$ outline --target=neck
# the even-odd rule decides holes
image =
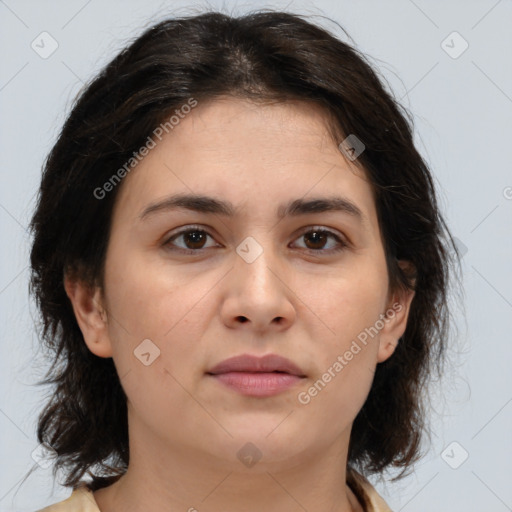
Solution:
[[[146,435],[137,435],[137,429],[134,425],[130,432],[130,460],[127,472],[113,484],[93,493],[101,511],[118,512],[136,512],[147,510],[158,512],[177,510],[192,512],[221,512],[227,510],[243,510],[250,512],[291,510],[314,512],[351,512],[362,511],[360,504],[346,484],[346,468],[349,431],[341,435],[335,445],[306,454],[299,454],[281,461],[265,461],[265,457],[248,469],[236,459],[232,461],[220,460],[212,455],[194,452],[193,448],[180,446],[171,447]]]

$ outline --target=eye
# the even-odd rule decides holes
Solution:
[[[187,228],[177,232],[174,234],[163,243],[163,246],[173,249],[176,244],[179,251],[180,250],[186,253],[193,253],[210,247],[205,246],[208,237],[213,238],[208,232],[197,226],[188,226]],[[182,245],[174,243],[182,238]]]
[[[309,250],[311,252],[335,253],[344,249],[349,245],[337,234],[329,230],[319,227],[308,228],[308,231],[302,233],[298,239],[303,239],[307,241],[305,249]],[[323,249],[329,240],[331,240],[331,248]]]
[[[208,238],[214,239],[207,231],[198,226],[187,226],[187,227],[171,235],[162,245],[171,250],[177,250],[189,254],[198,253],[202,250],[217,246],[219,246],[215,244],[208,246],[206,244]],[[298,240],[303,239],[307,242],[305,245],[298,248],[303,248],[312,253],[335,253],[345,249],[348,245],[337,233],[320,227],[313,227],[304,232],[299,236]],[[325,248],[326,245],[331,247]]]

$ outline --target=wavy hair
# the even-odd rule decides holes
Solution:
[[[354,422],[349,447],[348,467],[369,473],[395,467],[407,470],[418,457],[426,415],[421,393],[430,376],[442,366],[449,325],[448,294],[451,264],[456,248],[438,207],[433,176],[414,144],[412,117],[387,89],[364,55],[325,29],[296,14],[264,10],[237,17],[214,12],[162,21],[145,30],[85,86],[75,101],[56,142],[45,161],[36,209],[31,222],[32,235],[30,288],[43,318],[40,337],[53,362],[42,384],[51,384],[52,394],[38,420],[37,439],[57,452],[53,471],[64,470],[66,486],[76,487],[87,473],[92,490],[106,486],[125,472],[129,462],[126,398],[112,360],[94,356],[86,346],[63,285],[63,277],[70,274],[88,284],[102,286],[113,206],[121,184],[99,201],[93,193],[142,146],[152,131],[192,97],[200,102],[227,95],[258,101],[300,100],[314,103],[328,114],[335,141],[354,133],[366,148],[356,161],[364,170],[373,191],[384,247],[391,289],[415,289],[408,325],[392,357],[378,365],[369,395]],[[397,264],[398,259],[412,262],[413,272],[407,273]]]

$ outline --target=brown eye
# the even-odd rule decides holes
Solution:
[[[188,231],[183,234],[183,239],[187,248],[196,249],[204,248],[203,247],[206,241],[208,235],[202,231],[195,230],[193,231]]]
[[[310,249],[319,249],[323,248],[327,241],[329,237],[325,232],[317,231],[312,231],[304,235],[304,239],[309,241],[310,245],[306,244]]]
[[[182,250],[186,252],[195,252],[209,247],[204,246],[207,242],[208,237],[212,238],[210,234],[205,230],[193,227],[189,227],[180,231],[171,236],[163,245],[172,249]],[[181,243],[177,243],[178,240]]]
[[[312,252],[323,253],[330,253],[339,251],[344,249],[347,245],[337,234],[325,229],[315,228],[303,233],[299,238],[305,240],[304,248]],[[326,245],[329,244],[329,240],[332,240],[329,247],[325,248]]]

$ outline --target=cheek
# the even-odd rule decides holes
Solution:
[[[200,342],[212,315],[211,303],[208,299],[210,293],[223,274],[217,270],[213,272],[200,272],[177,268],[170,270],[164,259],[152,262],[142,261],[132,254],[131,259],[127,257],[128,251],[111,251],[106,267],[109,312],[113,318],[109,325],[109,334],[119,375],[130,373],[137,379],[148,383],[155,380],[172,385],[168,372],[181,382],[187,382],[192,378],[191,370],[202,372],[198,365],[204,348]],[[146,368],[141,360],[141,354],[148,354],[145,358],[151,360],[156,357],[155,362]]]
[[[370,364],[367,357],[368,353],[361,352],[344,366],[342,370],[337,371],[333,365],[324,374],[319,376],[301,396],[301,404],[310,419],[315,418],[321,418],[322,430],[326,439],[331,439],[350,426],[361,409],[369,393],[373,379],[374,373],[373,369],[374,365]]]
[[[329,285],[325,287],[324,293],[313,297],[321,307],[326,324],[334,331],[331,337],[336,347],[340,349],[367,329],[375,325],[386,306],[387,291],[387,275],[385,270],[381,271],[380,266],[362,265],[357,269],[330,281]]]
[[[379,311],[378,302],[374,298],[372,303],[366,294],[350,296],[338,302],[338,307],[331,310],[336,336],[326,335],[318,340],[318,349],[313,353],[313,357],[318,362],[315,366],[318,373],[311,376],[307,385],[298,392],[297,403],[307,417],[312,429],[318,428],[320,423],[324,439],[333,439],[350,426],[361,409],[367,397],[371,387],[377,362],[378,336],[364,338],[361,333],[366,334],[365,328],[374,324]]]
[[[376,366],[380,335],[380,328],[384,325],[380,318],[385,309],[387,293],[387,275],[380,265],[361,265],[358,272],[353,271],[344,276],[329,280],[329,286],[324,288],[324,293],[308,295],[317,307],[318,315],[329,329],[323,329],[324,334],[320,337],[318,345],[319,349],[315,356],[318,362],[319,374],[315,376],[316,381],[320,380],[317,387],[321,389],[322,401],[332,401],[342,407],[352,404],[356,409],[362,405],[370,388]]]
[[[126,251],[114,250],[110,253],[106,268],[109,309],[128,332],[137,337],[152,337],[164,341],[176,329],[191,316],[196,316],[203,307],[203,300],[221,276],[219,272],[201,272],[198,268],[172,267],[161,254],[149,257],[127,249]]]

